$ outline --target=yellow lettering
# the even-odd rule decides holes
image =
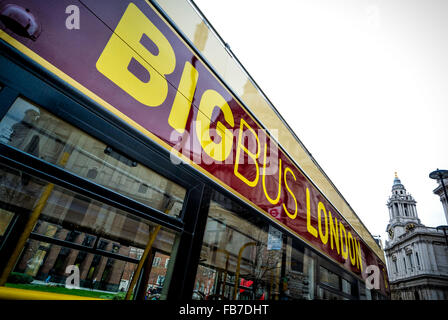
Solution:
[[[328,241],[328,226],[327,215],[325,207],[323,203],[319,201],[318,206],[318,226],[320,238],[323,244],[326,244]],[[325,213],[324,214],[325,220],[325,233],[322,232],[322,221],[321,212]]]
[[[282,170],[281,165],[282,167],[282,162],[280,158],[279,161],[279,176],[278,191],[277,196],[275,199],[271,199],[267,192],[266,187],[266,181],[265,183],[266,177],[266,162],[267,148],[267,144],[265,144],[264,152],[264,156],[263,169],[264,170],[263,175],[262,181],[263,185],[263,190],[266,197],[271,204],[276,204],[279,202],[281,194],[281,190]]]
[[[260,153],[260,143],[258,137],[253,129],[242,119],[240,121],[240,127],[235,159],[234,172],[235,176],[236,176],[249,186],[253,187],[257,185],[259,177],[259,169],[257,159]],[[241,152],[242,149],[253,161],[256,168],[256,172],[255,176],[253,180],[249,180],[238,171],[239,164]],[[243,139],[243,134],[244,130],[243,127],[246,127],[252,134],[255,138],[257,142],[257,149],[256,153],[253,153],[244,146]]]
[[[168,92],[168,84],[166,80],[163,76],[173,72],[176,64],[176,59],[174,51],[167,39],[147,17],[132,3],[130,3],[103,51],[100,56],[96,64],[96,69],[138,101],[143,104],[152,107],[160,106],[166,99]],[[134,58],[149,74],[149,80],[144,82],[127,69]],[[151,53],[141,42],[142,36],[147,36],[157,47],[157,54]],[[126,39],[125,43],[122,39]]]
[[[331,211],[329,211],[330,231],[330,237],[331,249],[334,249],[333,242],[337,245],[336,246],[338,254],[340,254],[339,238],[338,223],[336,216],[334,219],[335,222],[333,226],[332,214],[331,216]]]
[[[341,251],[342,257],[346,260],[348,257],[348,251],[347,240],[347,236],[345,228],[341,222],[339,222],[340,239],[341,247]],[[344,245],[343,240],[344,238],[345,246],[345,251],[344,249]],[[342,236],[342,233],[344,233],[344,236]]]
[[[361,270],[361,272],[363,271],[362,260],[361,252],[360,241],[356,241],[355,239],[356,244],[355,247],[356,251],[357,263],[357,268]]]
[[[348,233],[348,240],[349,250],[350,261],[353,266],[355,265],[356,261],[356,252],[354,240],[352,235],[350,231]]]
[[[287,209],[284,203],[283,202],[283,207],[285,211],[289,218],[294,219],[296,218],[298,210],[297,200],[294,194],[289,187],[287,181],[287,173],[290,172],[294,179],[295,182],[296,180],[296,178],[292,170],[288,167],[286,167],[284,173],[284,179],[286,188],[293,198],[294,200],[295,206],[295,210],[294,214],[291,214]]]
[[[215,143],[210,136],[210,127],[213,110],[218,106],[224,114],[224,118],[228,124],[232,127],[234,126],[234,118],[231,109],[223,97],[219,93],[214,90],[209,89],[202,94],[202,95],[196,120],[196,133],[203,149],[209,156],[218,161],[224,161],[228,156],[232,150],[233,140],[233,134],[220,122],[217,123],[217,128],[216,132],[222,140],[218,143]]]
[[[309,190],[310,189],[306,188],[306,196],[307,214],[307,231],[315,237],[317,238],[318,236],[317,228],[316,230],[311,224],[311,218],[310,199],[310,195]]]
[[[199,76],[198,71],[187,61],[185,64],[184,68],[176,95],[170,113],[168,120],[169,125],[174,128],[177,132],[182,133],[184,132],[190,111],[196,88],[197,81]]]
[[[388,289],[388,282],[387,278],[388,279],[386,270],[384,269],[386,268],[382,268],[384,281],[385,287],[385,289]]]

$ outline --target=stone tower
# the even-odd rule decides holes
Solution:
[[[448,250],[443,233],[435,228],[423,225],[418,217],[415,200],[406,190],[396,173],[391,194],[388,200],[387,205],[390,217],[386,230],[389,234],[389,240],[385,242],[385,253],[392,299],[412,300],[416,299],[433,300],[448,300]]]
[[[389,234],[390,240],[396,239],[410,229],[408,228],[414,228],[417,226],[422,225],[418,216],[416,206],[416,202],[410,193],[408,193],[398,177],[396,172],[392,188],[392,194],[387,203],[390,219],[386,230]]]

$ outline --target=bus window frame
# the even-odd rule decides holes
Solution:
[[[2,71],[0,78],[2,85],[0,92],[0,121],[4,117],[16,99],[20,97],[38,105],[57,117],[117,150],[128,155],[141,164],[185,188],[186,192],[181,213],[178,217],[170,216],[158,210],[91,181],[8,145],[0,144],[0,162],[7,166],[42,179],[148,220],[179,233],[172,252],[172,257],[174,262],[172,275],[167,294],[168,299],[176,299],[190,296],[193,289],[194,278],[190,269],[195,266],[194,259],[199,253],[195,254],[201,244],[195,243],[196,235],[201,233],[200,218],[204,203],[208,206],[208,200],[204,201],[204,179],[187,168],[184,164],[175,165],[170,162],[170,154],[135,129],[124,124],[92,100],[4,42],[0,39],[0,67]],[[183,289],[179,288],[179,283],[183,283]],[[39,236],[31,234],[30,239]]]

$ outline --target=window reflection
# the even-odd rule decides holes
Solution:
[[[315,259],[308,248],[305,247],[299,240],[288,237],[287,258],[289,265],[287,265],[287,270],[288,270],[284,285],[287,285],[286,294],[289,299],[305,299],[309,300],[314,299],[314,285],[315,287],[314,277]]]
[[[0,239],[5,236],[12,222],[14,217],[14,213],[11,212],[0,208]]]
[[[364,291],[365,287],[361,282],[358,290],[358,282],[354,279],[348,280],[346,279],[350,279],[349,275],[344,272],[338,273],[330,270],[323,266],[319,266],[319,283],[317,293],[317,299],[334,300],[345,300],[357,298],[363,300],[367,299]]]
[[[7,211],[27,222],[35,220],[29,233],[25,227],[13,232],[26,234],[25,242],[21,245],[17,239],[7,245],[16,249],[17,257],[13,254],[6,256],[0,251],[3,262],[12,262],[13,269],[7,280],[6,286],[12,287],[113,299],[123,299],[128,290],[131,297],[136,295],[136,285],[129,290],[133,276],[144,276],[156,272],[149,267],[145,267],[137,275],[137,266],[142,263],[144,250],[159,251],[169,258],[176,235],[170,230],[161,229],[151,222],[63,188],[0,164],[0,208],[6,208],[11,211],[0,210],[0,215]],[[71,273],[69,266],[75,266],[79,271],[79,290],[66,291],[67,279]],[[159,281],[159,288],[163,289],[168,285],[165,281]],[[153,235],[155,239],[151,246],[149,240]],[[1,220],[3,225],[8,219],[3,216]]]
[[[170,265],[170,255],[166,254],[162,252],[155,252],[153,259],[152,268],[148,278],[143,281],[146,285],[146,292],[144,292],[144,300],[156,300],[160,299],[168,272]]]
[[[182,209],[183,200],[186,193],[186,189],[128,158],[115,150],[51,114],[42,108],[23,99],[18,97],[0,123],[0,142],[17,148],[53,164],[59,165],[72,172],[118,192],[170,215],[179,215]]]
[[[343,292],[348,294],[351,295],[352,293],[352,285],[348,280],[344,279],[342,279],[342,290]]]
[[[319,269],[320,273],[320,282],[322,283],[338,290],[340,289],[340,277],[335,273],[321,266],[320,267]]]
[[[312,299],[314,280],[313,270],[314,261],[308,251],[296,244],[294,240],[288,237],[258,216],[216,192],[211,203],[196,279],[193,295],[194,299],[254,300],[307,299]]]

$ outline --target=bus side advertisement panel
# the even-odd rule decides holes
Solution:
[[[313,247],[345,268],[365,279],[367,266],[373,265],[378,267],[384,280],[380,284],[381,291],[388,292],[385,265],[319,190],[277,144],[271,135],[275,130],[268,132],[250,114],[242,104],[148,1],[123,1],[86,0],[75,4],[79,11],[65,11],[74,1],[32,1],[18,0],[14,3],[28,9],[41,26],[41,34],[34,40],[19,35],[6,28],[0,31],[1,38],[97,102],[129,126],[137,129],[174,154],[171,160],[186,162],[261,211],[273,221],[288,229]],[[78,27],[73,27],[76,16],[79,21]]]

